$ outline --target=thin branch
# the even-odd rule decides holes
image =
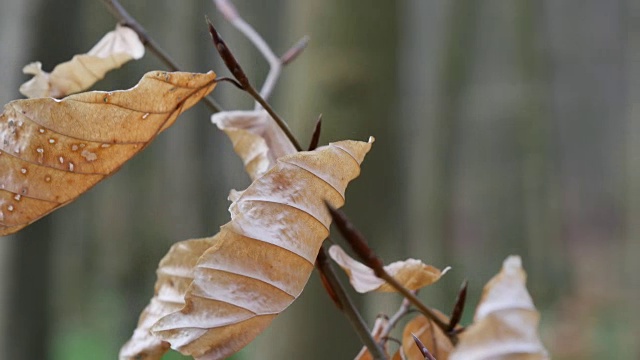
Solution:
[[[327,281],[339,303],[341,309],[349,321],[362,342],[368,349],[374,360],[385,360],[387,357],[383,350],[372,336],[368,327],[348,296],[338,278],[330,263],[325,249],[321,247],[316,261],[317,267]]]
[[[302,151],[302,148],[285,121],[281,118],[251,84],[248,78],[240,65],[235,58],[230,50],[209,19],[207,18],[210,33],[215,47],[228,68],[236,79],[242,85],[244,90],[250,94],[270,115],[283,131],[287,137],[298,151]]]
[[[280,57],[280,61],[283,66],[287,65],[294,61],[306,48],[310,40],[309,36],[305,35]]]
[[[388,336],[402,318],[409,313],[411,307],[411,303],[405,298],[404,298],[399,308],[389,319],[386,325],[381,332],[380,339],[388,338]]]
[[[117,0],[102,0],[112,14],[119,22],[135,31],[144,45],[150,51],[172,71],[181,71],[177,64],[147,33],[140,23],[135,20]],[[222,107],[214,100],[207,96],[203,100],[213,113],[222,111]]]
[[[372,248],[368,246],[367,242],[363,235],[359,232],[342,211],[334,208],[330,204],[326,203],[328,209],[334,222],[343,236],[348,242],[353,250],[367,266],[371,268],[376,276],[384,280],[397,291],[399,292],[423,313],[429,319],[435,323],[448,337],[453,345],[457,345],[458,340],[456,332],[448,332],[448,325],[439,318],[434,312],[418,299],[416,295],[401,284],[385,270],[383,261],[377,256]]]
[[[308,149],[310,151],[314,150],[318,147],[321,131],[322,119],[322,115],[321,113],[318,117],[311,139]]]
[[[413,334],[411,334],[413,338],[416,345],[421,353],[424,357],[425,360],[436,360],[426,347],[420,340],[420,339]]]
[[[468,286],[468,281],[464,280],[463,284],[462,284],[457,296],[450,318],[448,328],[448,332],[454,331],[456,327],[459,323],[462,317],[466,301],[467,292]]]
[[[280,75],[283,66],[289,63],[299,55],[306,46],[308,41],[308,37],[303,38],[297,43],[281,57],[276,56],[274,52],[258,32],[240,16],[235,7],[229,0],[214,0],[215,5],[224,17],[230,23],[248,39],[253,43],[255,47],[259,50],[269,65],[270,69],[259,93],[263,99],[268,99],[271,94]],[[257,100],[255,109],[258,110],[261,104]]]

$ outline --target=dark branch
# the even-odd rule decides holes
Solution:
[[[144,45],[148,49],[172,71],[181,71],[175,61],[148,35],[146,31],[126,10],[119,2],[118,0],[103,0],[103,1],[109,10],[119,22],[135,31]],[[205,97],[203,100],[213,113],[222,111],[222,107],[209,97]]]

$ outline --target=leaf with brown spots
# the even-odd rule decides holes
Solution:
[[[212,71],[206,74],[190,73],[151,72],[146,74],[136,86],[129,90],[109,92],[89,92],[73,95],[61,100],[46,98],[13,101],[6,105],[0,117],[0,236],[11,234],[59,207],[72,201],[97,183],[117,170],[129,159],[149,144],[157,134],[172,125],[180,114],[211,92],[215,85],[215,75]]]
[[[181,242],[175,245],[160,263],[155,295],[141,316],[134,335],[121,351],[120,359],[159,359],[169,342],[172,348],[199,359],[224,359],[245,346],[267,327],[276,316],[290,305],[301,293],[313,269],[316,256],[323,241],[328,235],[331,218],[325,206],[325,200],[337,207],[344,205],[344,193],[349,182],[360,174],[360,164],[371,147],[372,139],[368,142],[352,141],[336,142],[309,152],[302,152],[280,157],[272,168],[258,178],[244,191],[238,194],[230,208],[231,220],[213,237]]]

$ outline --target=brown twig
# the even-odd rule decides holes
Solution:
[[[102,0],[108,9],[121,24],[130,28],[135,31],[144,45],[148,49],[172,71],[181,71],[174,60],[150,37],[140,23],[135,20],[117,0]],[[207,96],[203,100],[213,113],[222,111],[222,107],[214,100]]]
[[[268,99],[280,75],[283,66],[294,60],[304,49],[309,39],[305,37],[297,43],[281,57],[276,56],[274,52],[258,32],[240,16],[234,5],[228,0],[213,0],[216,6],[226,20],[230,23],[248,39],[249,39],[261,53],[270,66],[269,72],[263,84],[259,93],[263,99]],[[258,104],[255,108],[258,109]]]
[[[434,356],[430,353],[426,346],[421,342],[421,340],[412,333],[413,334],[411,334],[413,338],[415,343],[423,356],[425,360],[436,360]]]
[[[309,145],[308,150],[311,151],[316,149],[319,143],[319,140],[321,132],[322,118],[322,114],[320,114],[317,119],[313,134]]]
[[[466,279],[461,286],[456,299],[453,310],[452,310],[449,322],[447,329],[447,333],[450,333],[454,331],[456,327],[459,323],[462,317],[465,305],[467,293],[468,283]]]
[[[411,304],[409,300],[405,298],[402,302],[399,308],[389,319],[386,325],[381,332],[380,339],[388,339],[388,336],[402,318],[410,312]]]
[[[273,109],[251,84],[248,78],[235,58],[209,19],[207,18],[210,33],[215,47],[228,68],[236,79],[242,85],[244,90],[250,94],[271,116],[278,125],[283,131],[287,137],[298,151],[303,151],[299,143],[291,131],[286,123]]]
[[[421,312],[429,319],[435,323],[448,337],[454,346],[458,342],[457,333],[451,333],[447,331],[448,325],[444,322],[430,309],[418,299],[416,295],[401,284],[384,269],[384,263],[375,253],[372,248],[368,246],[367,242],[363,235],[359,232],[342,211],[334,208],[330,204],[326,203],[333,220],[340,232],[350,245],[353,250],[367,266],[371,268],[376,276],[382,279],[399,292],[415,306]]]
[[[327,281],[335,296],[334,301],[337,301],[337,305],[343,312],[351,324],[362,342],[367,348],[375,360],[385,360],[387,357],[383,350],[372,336],[366,324],[361,316],[346,293],[343,286],[338,279],[328,259],[325,249],[321,246],[316,262],[316,266],[322,277]]]

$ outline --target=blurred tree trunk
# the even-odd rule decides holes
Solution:
[[[390,175],[398,171],[394,150],[397,123],[396,104],[397,98],[394,75],[396,64],[396,6],[394,2],[374,3],[367,1],[342,2],[334,0],[321,2],[290,2],[281,20],[287,33],[280,35],[288,46],[305,34],[311,35],[311,43],[301,58],[285,69],[277,100],[276,107],[291,124],[302,144],[307,144],[318,114],[323,113],[323,131],[321,143],[346,139],[366,140],[370,134],[376,136],[376,143],[363,165],[361,177],[352,183],[347,192],[346,211],[379,251],[386,254],[399,254],[397,228],[395,223],[399,178]],[[330,301],[314,273],[302,296],[274,322],[273,327],[258,341],[256,357],[272,359],[345,359],[355,356],[361,345],[346,319]],[[372,325],[374,315],[381,311],[394,311],[371,304],[364,306],[358,301],[361,309],[372,308],[364,317]]]
[[[10,342],[1,347],[4,354],[1,358],[14,359],[46,359],[51,357],[51,342],[50,331],[52,326],[49,302],[51,298],[52,285],[49,281],[52,243],[51,234],[51,220],[47,218],[11,237],[9,245],[11,249],[9,265],[6,270],[12,276],[5,294],[10,294],[6,313],[7,318],[2,322],[5,334],[11,335],[2,337]],[[3,57],[11,53],[9,62],[3,65],[3,74],[11,74],[13,80],[4,82],[4,89],[11,89],[10,96],[2,96],[5,101],[23,97],[17,94],[17,79],[24,80],[19,72],[26,63],[37,59],[50,66],[51,59],[60,60],[66,57],[79,32],[79,15],[76,10],[80,1],[69,1],[64,8],[55,3],[40,1],[20,2],[2,5],[2,34],[11,34],[12,39],[1,42],[6,46],[13,43],[11,51],[3,51]],[[51,36],[52,30],[56,28],[57,36]],[[60,18],[67,19],[61,27]],[[31,23],[23,19],[35,19]]]
[[[172,243],[190,238],[211,235],[228,219],[228,191],[243,177],[241,162],[222,160],[235,158],[226,138],[209,122],[210,112],[200,105],[181,117],[174,126],[115,175],[68,206],[37,222],[14,237],[8,256],[12,261],[3,264],[3,273],[10,273],[13,280],[4,294],[12,294],[4,304],[10,308],[4,312],[3,331],[9,330],[11,345],[2,347],[7,359],[68,359],[75,358],[114,359],[119,348],[132,332],[138,316],[152,294],[156,265]],[[4,55],[2,61],[12,61],[4,67],[14,70],[12,83],[16,83],[18,72],[27,61],[40,60],[46,70],[88,49],[106,32],[112,30],[116,22],[100,1],[72,1],[64,4],[35,1],[2,6],[3,34],[13,34],[12,39],[28,38]],[[212,3],[179,3],[167,0],[153,3],[153,11],[149,11],[149,4],[122,2],[186,71],[207,71],[212,69],[213,49],[201,15],[212,10]],[[145,58],[110,74],[94,88],[104,90],[125,89],[134,85],[145,71],[167,68],[148,53]],[[19,97],[15,91],[5,97],[5,101]],[[37,16],[27,14],[26,10],[32,6]],[[24,19],[35,19],[30,25]],[[13,44],[10,38],[2,44]],[[21,53],[20,48],[31,53]]]
[[[457,265],[460,261],[454,254],[454,237],[456,230],[456,210],[454,206],[459,155],[463,91],[469,80],[469,73],[474,60],[474,50],[477,16],[477,6],[474,2],[460,1],[410,1],[404,3],[400,52],[402,61],[399,70],[401,100],[400,113],[402,132],[401,144],[402,158],[403,220],[407,250],[412,257],[423,258],[436,266]],[[431,302],[442,306],[443,288],[429,290]],[[452,295],[459,284],[449,281],[444,287],[448,297]]]
[[[640,303],[640,280],[637,275],[640,271],[640,263],[637,258],[640,253],[640,120],[640,70],[637,65],[640,61],[640,21],[636,18],[628,18],[626,26],[627,39],[625,44],[626,52],[627,89],[629,93],[627,98],[626,133],[625,143],[626,147],[625,159],[626,163],[626,171],[624,193],[620,196],[626,203],[625,235],[623,281],[627,285],[625,295],[631,307]],[[630,333],[632,338],[640,333],[640,315],[630,309],[627,314],[632,315]],[[640,14],[640,4],[636,1],[627,1],[625,8],[629,14]],[[634,341],[629,350],[630,358],[638,358],[640,354],[640,346]]]
[[[27,2],[11,2],[0,6],[0,44],[12,51],[4,51],[0,59],[0,68],[5,69],[5,71],[0,71],[0,83],[4,85],[0,87],[0,103],[5,103],[20,96],[17,89],[23,77],[18,70],[28,61],[27,56],[28,45],[31,34],[29,24],[21,20],[28,16],[32,16],[33,6]],[[24,350],[24,342],[18,351],[13,350],[17,331],[24,339],[30,331],[34,331],[34,321],[14,324],[10,321],[15,321],[15,316],[11,315],[15,308],[14,291],[19,287],[14,279],[17,268],[16,259],[18,252],[17,242],[26,239],[20,239],[15,236],[0,239],[0,354],[0,358],[10,358]],[[32,345],[36,349],[34,355],[43,355],[46,346],[42,340]],[[6,71],[9,69],[15,69],[15,71]],[[19,359],[24,357],[15,357]]]
[[[592,272],[591,256],[620,264],[615,259],[619,256],[623,205],[618,198],[618,187],[622,183],[624,150],[622,145],[625,131],[624,115],[627,96],[624,61],[626,30],[622,1],[601,2],[593,1],[544,1],[544,14],[548,20],[547,24],[552,68],[552,115],[558,126],[561,162],[562,206],[566,221],[565,236],[572,251],[571,267],[576,275],[581,274],[574,284],[579,291],[593,292],[594,281],[601,285],[600,291],[608,294],[608,289],[618,286],[620,266],[608,267],[597,274]],[[579,14],[569,10],[581,8]]]
[[[561,291],[551,290],[546,284],[552,282],[564,286],[568,285],[568,268],[564,262],[567,255],[566,243],[561,237],[562,218],[557,199],[560,193],[558,172],[559,166],[557,159],[554,155],[559,149],[557,138],[553,136],[555,128],[550,110],[552,97],[548,95],[551,87],[549,53],[546,46],[549,40],[541,4],[534,0],[518,0],[515,7],[516,18],[517,50],[516,63],[523,86],[519,116],[519,143],[522,156],[520,173],[523,210],[523,239],[528,271],[535,277],[530,288],[531,293],[537,294],[539,299],[548,298],[556,298]]]

